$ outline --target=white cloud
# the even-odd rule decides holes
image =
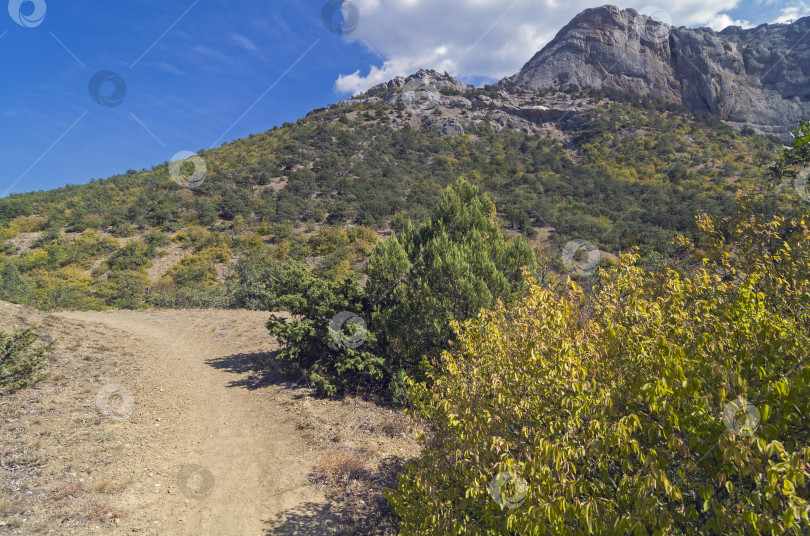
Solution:
[[[243,35],[234,33],[231,33],[229,36],[231,39],[244,48],[248,50],[253,52],[258,51],[258,48],[250,39]]]
[[[577,14],[587,8],[605,5],[609,0],[348,0],[359,9],[360,21],[357,30],[345,37],[348,41],[361,44],[379,56],[380,60],[366,70],[340,76],[334,87],[339,94],[358,93],[396,76],[410,74],[421,68],[429,68],[463,78],[479,77],[497,79],[514,74],[566,24]],[[652,15],[659,20],[671,20],[675,25],[694,26],[709,26],[718,30],[730,25],[751,26],[747,21],[734,20],[724,12],[736,7],[741,0],[681,0],[677,2],[661,2],[664,8],[649,7],[657,0],[629,0],[618,4],[622,8],[632,8]]]
[[[753,26],[749,21],[732,19],[728,14],[723,13],[713,16],[705,25],[717,31],[719,31],[730,26],[739,26],[745,28],[749,28]]]
[[[777,23],[787,23],[809,15],[810,15],[810,6],[803,2],[801,2],[797,5],[780,9],[780,15],[772,22]]]

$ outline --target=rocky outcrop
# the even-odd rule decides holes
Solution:
[[[552,41],[530,60],[517,75],[505,80],[522,89],[564,88],[570,85],[614,88],[680,103],[691,109],[714,113],[738,128],[749,127],[762,134],[774,135],[787,140],[800,119],[810,118],[810,16],[789,24],[763,25],[750,30],[732,26],[719,33],[707,28],[693,29],[669,27],[633,10],[606,6],[584,11],[563,28]]]
[[[450,137],[454,136],[463,135],[465,132],[463,125],[455,121],[448,121],[450,122],[437,123],[431,126],[436,130],[437,130],[444,136]]]
[[[575,105],[572,97],[564,94],[540,97],[531,91],[518,93],[502,90],[492,91],[489,96],[480,94],[473,97],[471,93],[474,88],[448,75],[429,70],[422,70],[407,77],[398,77],[388,82],[374,87],[366,93],[311,111],[308,116],[326,111],[356,106],[360,107],[383,103],[402,112],[389,115],[387,121],[394,128],[402,128],[406,123],[413,128],[428,127],[448,137],[464,135],[468,126],[486,122],[496,129],[510,128],[529,133],[544,132],[548,134],[574,129],[582,124],[584,115],[593,106],[587,106],[582,103]]]
[[[443,88],[448,88],[456,91],[462,93],[472,88],[471,87],[446,73],[441,74],[433,70],[427,70],[421,69],[416,73],[407,77],[399,76],[388,82],[372,87],[369,93],[373,93],[404,88],[409,82],[417,80],[426,85],[430,85],[439,90]]]

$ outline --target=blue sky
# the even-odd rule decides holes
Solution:
[[[606,2],[533,0],[353,0],[353,7],[344,6],[344,17],[357,16],[357,28],[342,35],[327,28],[321,18],[324,1],[129,0],[105,2],[38,0],[34,3],[10,0],[8,10],[0,10],[0,64],[3,70],[0,97],[0,194],[45,189],[82,182],[164,162],[180,151],[194,152],[298,119],[310,110],[363,90],[373,84],[423,67],[444,70],[476,84],[514,73],[577,12]],[[677,25],[722,27],[731,23],[747,26],[810,15],[810,7],[801,1],[742,0],[683,0],[663,14]],[[102,98],[119,90],[124,99],[116,106],[91,98],[87,85],[100,70],[115,73],[100,77]],[[641,10],[648,3],[629,1],[616,4]]]

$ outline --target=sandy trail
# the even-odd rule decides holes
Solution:
[[[271,391],[234,386],[234,373],[210,365],[239,353],[233,344],[225,345],[203,321],[147,312],[60,313],[62,317],[103,325],[105,330],[121,332],[140,365],[135,377],[119,382],[132,393],[135,402],[130,419],[115,424],[134,446],[126,463],[137,483],[127,495],[128,509],[154,522],[154,534],[203,535],[261,535],[283,533],[272,530],[274,520],[301,505],[320,505],[326,502],[320,492],[308,483],[307,476],[314,462],[310,447],[294,425],[294,418]],[[323,532],[314,522],[306,533],[319,534],[327,532],[324,518]]]

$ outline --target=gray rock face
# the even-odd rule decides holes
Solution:
[[[370,89],[368,93],[404,88],[407,83],[413,81],[417,81],[421,84],[432,86],[437,90],[444,88],[450,88],[462,93],[471,88],[462,82],[445,73],[441,74],[433,70],[427,70],[421,69],[416,73],[407,77],[407,78],[399,76],[388,82],[377,85]]]
[[[762,134],[774,135],[787,140],[800,119],[810,119],[810,16],[789,24],[765,25],[746,30],[733,26],[718,33],[708,28],[692,29],[671,27],[654,21],[632,9],[621,10],[611,5],[587,10],[577,16],[515,76],[505,80],[523,89],[564,88],[571,84],[596,87],[609,87],[680,103],[691,109],[705,111],[718,115],[737,128],[749,127]]]
[[[453,121],[448,121],[450,122],[441,123],[433,125],[433,128],[441,132],[445,136],[449,137],[461,135],[465,133],[464,127],[460,123]]]

